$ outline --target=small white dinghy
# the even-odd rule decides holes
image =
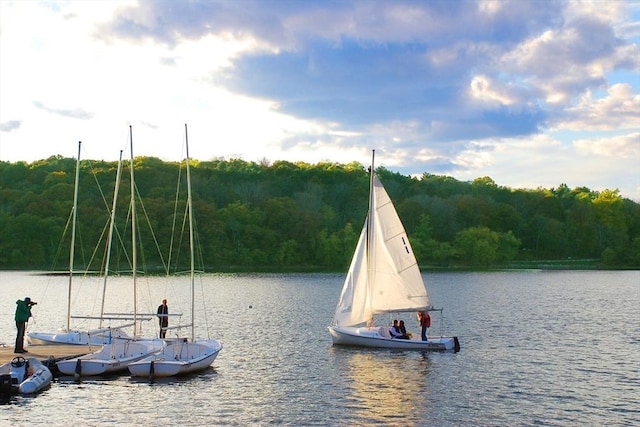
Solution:
[[[37,359],[32,357],[27,359],[21,356],[17,356],[10,361],[0,366],[0,395],[21,394],[34,394],[49,386],[52,380],[53,376],[50,370],[41,362]]]

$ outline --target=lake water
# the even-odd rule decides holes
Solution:
[[[205,325],[225,345],[211,369],[193,377],[158,381],[132,380],[127,376],[87,379],[77,384],[72,378],[57,378],[49,389],[34,397],[18,396],[0,406],[3,425],[185,425],[439,425],[509,426],[526,425],[640,425],[640,271],[523,271],[478,273],[425,273],[432,304],[444,308],[443,326],[436,315],[432,329],[459,336],[462,349],[459,353],[430,353],[333,347],[327,329],[344,279],[340,274],[264,275],[207,275],[196,299],[208,308],[205,314],[198,308],[197,320],[199,335],[205,334]],[[53,331],[65,322],[68,279],[17,272],[0,272],[1,300],[0,344],[13,345],[15,300],[29,296],[38,302],[29,331]],[[152,311],[166,295],[171,312],[189,312],[189,286],[160,278],[141,278],[137,284],[139,306]],[[95,313],[102,287],[97,279],[77,279],[72,304],[83,314]],[[130,311],[131,279],[117,277],[109,281],[107,307],[114,311]],[[406,323],[414,333],[419,332],[415,319],[409,316]],[[147,322],[145,333],[154,334],[156,321]],[[184,321],[172,318],[173,325]]]

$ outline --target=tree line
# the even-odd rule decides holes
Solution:
[[[552,189],[512,189],[497,185],[489,176],[467,182],[427,173],[415,179],[380,167],[376,171],[395,204],[421,267],[472,268],[523,266],[555,262],[609,268],[632,268],[640,266],[640,204],[620,196],[618,190],[593,191],[584,187],[570,189],[564,183]],[[238,159],[204,161],[190,160],[194,211],[200,257],[207,271],[343,271],[347,268],[367,211],[369,179],[367,168],[359,163],[249,162]],[[55,156],[35,162],[0,162],[0,269],[37,269],[68,270],[69,235],[77,160]],[[138,223],[139,258],[147,270],[183,269],[188,265],[188,255],[183,250],[188,243],[183,215],[185,209],[184,162],[166,162],[154,157],[136,157],[134,163]],[[80,164],[74,269],[102,271],[118,162],[82,160]],[[119,189],[111,269],[124,271],[131,268],[130,225],[130,182],[125,163]]]

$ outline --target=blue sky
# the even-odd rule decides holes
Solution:
[[[497,184],[514,188],[586,187],[594,190],[619,189],[622,195],[640,202],[640,1],[464,0],[430,1],[306,1],[302,0],[180,1],[0,1],[0,161],[35,161],[54,155],[75,156],[79,139],[83,142],[83,158],[116,160],[122,148],[128,157],[128,125],[133,126],[134,154],[177,160],[183,158],[184,123],[189,125],[190,154],[195,159],[240,158],[248,161],[369,162],[371,149],[377,149],[377,164],[407,175],[442,174],[466,181],[489,175]]]

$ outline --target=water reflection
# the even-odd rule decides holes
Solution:
[[[421,417],[421,409],[429,395],[427,379],[430,361],[428,353],[420,353],[389,350],[364,350],[345,348],[334,348],[336,362],[344,367],[343,373],[349,381],[346,384],[348,405],[356,418],[367,423],[417,423]]]
[[[196,373],[191,373],[189,374],[171,377],[148,378],[142,377],[127,377],[129,382],[133,384],[147,383],[151,386],[161,387],[166,386],[179,386],[185,383],[205,383],[212,380],[216,373],[215,369],[211,365],[203,370]]]

